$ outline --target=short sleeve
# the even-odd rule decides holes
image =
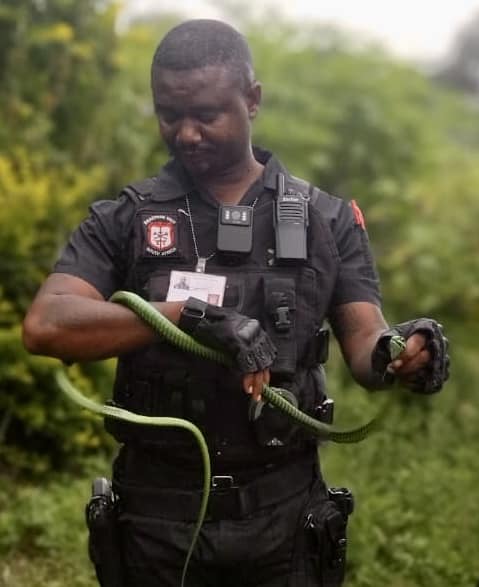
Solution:
[[[89,215],[75,230],[60,255],[54,267],[54,272],[66,273],[83,279],[93,285],[107,300],[116,290],[121,288],[124,280],[127,263],[127,244],[131,223],[134,217],[134,205],[127,196],[121,196],[116,200],[105,200],[97,201],[89,207]]]
[[[332,301],[332,306],[354,302],[369,302],[377,305],[381,305],[381,299],[379,278],[371,250],[363,216],[355,200],[350,202],[342,201],[337,217],[332,225],[332,229],[340,259],[340,265],[338,277]]]

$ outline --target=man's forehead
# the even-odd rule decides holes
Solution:
[[[225,65],[208,65],[200,68],[184,69],[179,70],[175,69],[158,68],[155,82],[154,89],[177,91],[191,91],[192,86],[197,91],[206,88],[211,87],[212,83],[217,87],[224,90],[240,86],[238,77],[232,69]]]

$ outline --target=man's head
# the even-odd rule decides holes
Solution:
[[[254,80],[254,76],[251,52],[245,38],[235,29],[226,23],[217,20],[201,19],[197,19],[184,22],[170,30],[161,41],[157,48],[153,58],[151,73],[151,83],[154,94],[159,70],[164,69],[179,71],[184,71],[203,68],[207,66],[216,66],[225,68],[237,82],[239,88],[246,90]]]
[[[251,155],[250,122],[257,113],[261,96],[260,85],[255,81],[250,50],[244,37],[228,24],[219,21],[199,19],[185,22],[170,30],[160,43],[154,55],[151,71],[151,83],[155,109],[159,122],[161,134],[172,154],[181,161],[191,174],[197,177],[225,173],[236,167],[240,168]]]

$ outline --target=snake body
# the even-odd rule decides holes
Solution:
[[[138,414],[115,406],[103,405],[85,397],[70,381],[62,369],[56,373],[56,381],[63,392],[73,401],[81,407],[104,416],[147,426],[166,426],[183,428],[193,434],[200,448],[203,462],[203,491],[201,504],[190,547],[187,554],[181,577],[181,587],[184,586],[187,569],[203,523],[206,515],[211,483],[211,464],[207,444],[201,431],[192,423],[183,419],[168,417],[155,417]],[[177,327],[145,300],[133,292],[119,291],[111,296],[110,301],[124,305],[133,311],[147,324],[171,344],[185,351],[227,366],[234,366],[231,358],[221,352],[203,345]],[[320,440],[327,440],[337,443],[354,443],[363,440],[372,432],[377,429],[382,419],[383,412],[365,424],[352,430],[340,431],[315,419],[300,411],[281,395],[281,389],[265,385],[262,392],[263,399],[287,414],[299,424]],[[404,350],[405,342],[401,337],[392,337],[390,344],[390,352],[392,361]]]

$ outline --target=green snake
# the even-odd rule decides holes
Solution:
[[[59,370],[56,375],[56,381],[63,392],[73,401],[81,407],[104,416],[147,426],[166,426],[183,428],[193,434],[200,448],[203,462],[203,494],[197,521],[193,533],[192,541],[186,557],[181,579],[181,587],[183,587],[187,570],[198,536],[206,515],[211,483],[211,466],[207,444],[201,431],[192,423],[184,419],[169,417],[153,417],[134,413],[118,407],[100,404],[86,397],[74,387],[63,370]],[[125,306],[134,312],[147,324],[168,342],[187,352],[193,353],[205,359],[211,360],[227,366],[233,366],[232,359],[222,352],[203,345],[177,327],[144,299],[132,292],[118,291],[109,300]],[[337,443],[354,443],[363,440],[372,432],[377,429],[382,419],[383,412],[365,424],[352,430],[338,431],[300,411],[281,395],[282,389],[264,385],[262,392],[262,399],[285,413],[320,440],[327,440]],[[392,361],[405,349],[405,342],[402,337],[396,336],[390,340],[390,354]]]

